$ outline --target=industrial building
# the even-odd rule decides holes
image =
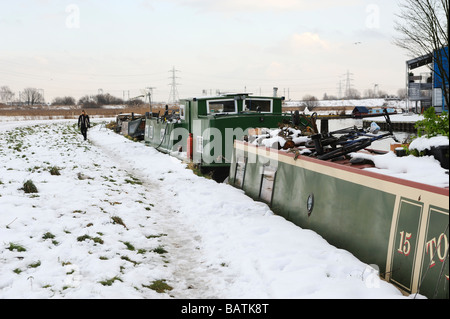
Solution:
[[[443,91],[444,84],[447,88],[447,95],[448,93],[449,83],[445,79],[439,70],[437,60],[438,56],[442,57],[442,61],[444,66],[444,72],[446,72],[448,78],[449,71],[448,58],[448,46],[429,54],[406,61],[407,73],[407,103],[408,110],[419,113],[431,106],[435,107],[437,113],[440,113],[444,111],[448,112],[448,108]],[[420,67],[428,67],[429,68],[422,68]]]

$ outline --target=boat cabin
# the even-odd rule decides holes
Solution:
[[[249,131],[259,128],[276,128],[282,122],[291,118],[282,114],[282,103],[285,97],[275,97],[253,96],[247,93],[234,93],[215,96],[204,96],[180,100],[179,110],[170,114],[166,113],[163,117],[149,113],[146,120],[145,137],[145,142],[161,151],[182,159],[191,161],[205,167],[229,167],[233,150],[234,139],[242,140],[245,135],[249,135]]]
[[[367,107],[361,106],[356,106],[352,112],[352,115],[355,117],[361,117],[369,114],[369,111]]]

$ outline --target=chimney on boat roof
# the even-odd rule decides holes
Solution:
[[[276,87],[274,87],[273,90],[273,97],[277,97],[278,88]]]

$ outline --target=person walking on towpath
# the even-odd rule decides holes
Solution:
[[[87,132],[90,127],[90,121],[89,117],[86,113],[84,109],[79,117],[78,122],[78,128],[80,129],[85,141],[87,140]]]

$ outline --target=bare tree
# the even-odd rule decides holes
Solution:
[[[360,93],[357,89],[351,88],[346,91],[345,99],[359,99],[361,98],[361,94]]]
[[[1,87],[0,88],[0,101],[7,103],[12,101],[13,98],[15,94],[12,92],[8,86],[3,86]]]
[[[44,98],[40,91],[38,89],[34,88],[26,88],[21,94],[21,99],[28,105],[34,106],[33,105],[45,103]]]
[[[443,83],[442,88],[445,99],[447,105],[449,105],[449,99],[448,84],[450,84],[448,70],[448,49],[443,51],[443,48],[448,47],[449,39],[449,5],[448,0],[403,0],[401,7],[402,11],[398,16],[400,20],[396,22],[395,29],[399,32],[401,36],[395,39],[394,43],[398,46],[408,51],[413,58],[431,54],[435,56],[436,67],[432,65],[431,70],[442,77]]]
[[[99,108],[99,107],[94,99],[94,97],[93,96],[85,95],[79,99],[78,104],[79,105],[83,108]]]
[[[121,99],[113,96],[108,93],[104,94],[92,95],[91,96],[87,95],[79,99],[78,104],[85,108],[99,108],[106,105],[117,105],[124,104],[124,101]]]
[[[94,99],[99,106],[108,105],[115,105],[124,104],[124,101],[121,99],[113,96],[108,93],[104,94],[99,94],[95,96],[94,95]]]
[[[318,99],[314,96],[310,95],[305,95],[303,98],[304,105],[310,109],[310,110],[319,105]]]
[[[64,97],[57,97],[53,100],[52,105],[70,106],[72,106],[76,105],[76,101],[75,98],[68,96]]]
[[[407,94],[407,90],[404,88],[400,88],[402,89],[398,89],[397,92],[398,98],[402,99],[403,101],[406,98]]]
[[[388,94],[386,91],[380,90],[375,91],[374,89],[368,89],[364,91],[363,96],[365,98],[383,98],[387,96]]]

